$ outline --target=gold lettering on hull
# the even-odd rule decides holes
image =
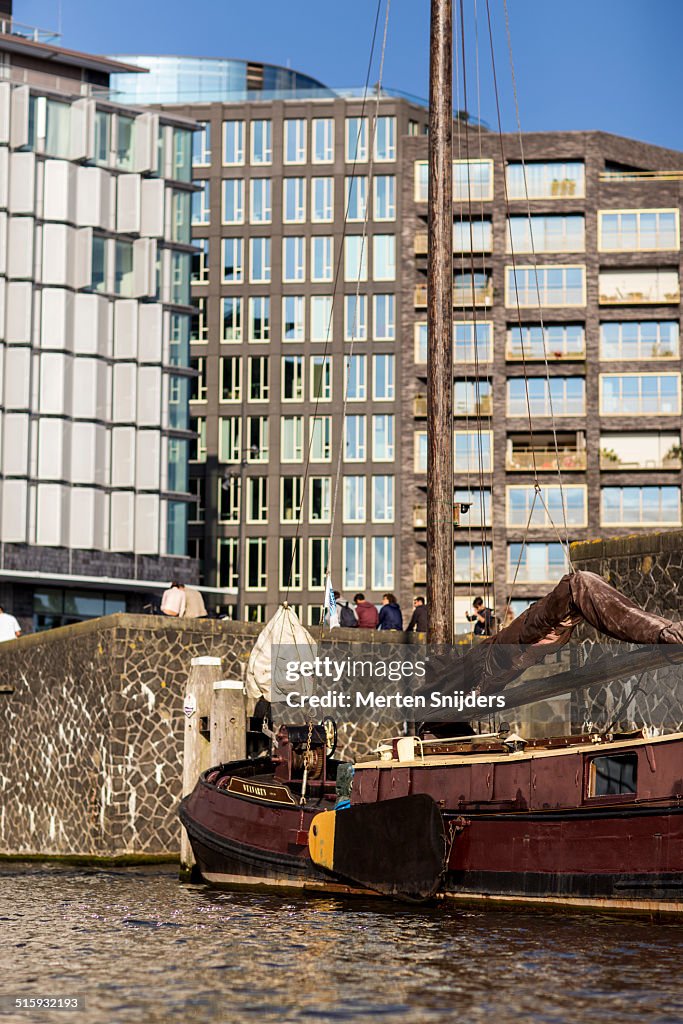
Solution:
[[[257,800],[274,803],[296,805],[296,801],[289,790],[285,786],[263,783],[252,782],[238,777],[232,777],[227,788],[227,792]]]

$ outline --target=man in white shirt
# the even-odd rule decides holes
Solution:
[[[21,628],[16,618],[10,614],[5,612],[1,605],[0,607],[0,642],[5,642],[19,637],[21,633]]]

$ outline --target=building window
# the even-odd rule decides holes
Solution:
[[[250,250],[250,283],[269,283],[271,280],[271,239],[266,237],[252,237],[249,242]]]
[[[343,476],[343,523],[366,523],[366,478],[362,476]]]
[[[371,589],[376,590],[389,589],[393,588],[395,579],[394,566],[394,537],[388,536],[386,537],[373,537],[371,541],[372,551]]]
[[[297,118],[295,119],[284,119],[284,147],[283,162],[286,164],[302,164],[306,162],[306,142],[307,124],[305,119]]]
[[[189,425],[189,392],[190,378],[183,376],[169,375],[168,425],[171,429],[186,430]]]
[[[648,432],[609,433],[600,435],[600,468],[604,470],[680,470],[683,460],[680,432],[658,432],[653,430]]]
[[[601,525],[644,526],[681,525],[681,493],[679,486],[636,486],[634,487],[601,487]]]
[[[222,222],[225,224],[240,224],[244,223],[244,180],[236,178],[223,179],[222,212]],[[195,195],[192,200],[195,201]]]
[[[486,583],[491,580],[493,574],[491,545],[484,545],[480,544],[454,544],[454,582],[461,583]]]
[[[332,420],[331,416],[314,416],[309,418],[310,426],[310,447],[309,456],[312,461],[321,462],[327,462],[331,461],[332,444]]]
[[[248,400],[251,402],[265,402],[269,400],[269,358],[266,356],[249,356],[248,361]]]
[[[242,421],[240,416],[229,416],[219,418],[219,462],[240,463],[242,455]]]
[[[472,474],[492,471],[492,458],[493,436],[491,431],[466,431],[454,432],[454,471]]]
[[[242,342],[242,301],[241,297],[231,297],[221,299],[222,311],[222,333],[221,338],[222,342]]]
[[[310,341],[315,342],[324,342],[332,339],[332,333],[333,323],[332,319],[333,305],[333,296],[316,296],[310,296]]]
[[[331,521],[331,477],[324,477],[314,476],[310,478],[309,487],[309,523],[327,523]]]
[[[354,355],[350,356],[345,356],[344,367],[346,394],[347,401],[364,401],[367,396],[366,378],[367,378],[366,368],[367,358],[365,355]]]
[[[118,115],[117,126],[116,165],[120,170],[133,171],[135,118]],[[210,162],[210,148],[207,155]]]
[[[374,151],[374,159],[377,161],[392,161],[396,159],[396,116],[381,116],[376,119],[375,128]]]
[[[333,236],[314,236],[311,240],[311,280],[314,282],[331,282],[333,279]]]
[[[174,366],[189,366],[189,353],[190,319],[187,315],[171,312],[169,324],[169,365]]]
[[[345,178],[346,198],[346,218],[347,222],[365,221],[367,214],[367,194],[368,180],[366,176],[354,176]]]
[[[231,284],[242,283],[244,279],[243,268],[243,264],[244,242],[242,238],[233,237],[222,239],[222,282]]]
[[[131,242],[117,240],[115,242],[115,265],[114,292],[116,296],[129,297],[133,295],[133,279],[134,269],[133,246]],[[181,254],[173,254],[177,256]]]
[[[378,354],[373,356],[373,398],[378,401],[393,401],[395,397],[395,356],[392,354]]]
[[[332,359],[328,356],[310,356],[310,370],[311,372],[310,383],[311,392],[310,397],[313,402],[320,401],[324,402],[332,400]]]
[[[269,455],[269,420],[268,416],[247,416],[247,459],[249,463],[263,462],[267,462]]]
[[[547,528],[564,525],[565,519],[568,526],[584,528],[587,524],[587,505],[586,488],[582,485],[565,485],[561,490],[559,486],[542,486],[537,494],[533,486],[507,486],[507,526],[512,527]]]
[[[344,243],[344,280],[348,282],[361,281],[367,281],[367,240],[361,235],[346,236]]]
[[[283,223],[303,223],[306,219],[306,179],[301,177],[283,179]]]
[[[280,542],[280,590],[300,590],[302,586],[302,572],[301,543],[298,537],[281,537]]]
[[[680,293],[678,270],[644,270],[600,271],[598,278],[599,303],[614,305],[633,304],[658,304],[679,303]]]
[[[211,162],[211,126],[209,122],[199,122],[199,128],[193,132],[192,165],[202,167],[209,166]]]
[[[378,174],[373,183],[374,191],[374,200],[373,211],[375,220],[396,220],[396,177],[392,174]]]
[[[282,356],[281,366],[282,388],[282,400],[286,402],[298,402],[303,400],[304,394],[304,357],[299,355]]]
[[[453,226],[453,251],[457,253],[483,253],[492,251],[492,224],[490,220],[457,220]]]
[[[426,431],[416,431],[414,435],[414,472],[418,474],[426,473],[427,467],[427,435]]]
[[[248,523],[266,523],[268,520],[268,478],[264,476],[249,476],[246,481],[246,518]]]
[[[183,244],[191,244],[191,194],[174,189],[171,192],[171,240]]]
[[[313,177],[311,181],[311,221],[315,223],[323,223],[332,222],[334,218],[334,179],[330,177]]]
[[[245,130],[245,123],[241,120],[228,120],[223,122],[223,164],[226,166],[243,165],[245,154],[244,148]]]
[[[309,589],[324,589],[329,555],[329,538],[309,538]]]
[[[210,182],[207,180],[196,180],[192,183],[200,190],[193,192],[191,198],[191,222],[193,226],[209,225],[210,221]]]
[[[396,248],[394,235],[381,235],[375,234],[373,238],[373,277],[374,281],[383,280],[395,280],[396,274]]]
[[[220,523],[239,523],[241,515],[241,480],[239,475],[235,473],[218,480],[218,518]]]
[[[598,247],[600,251],[676,251],[680,248],[679,229],[679,213],[677,209],[663,210],[628,210],[598,211]]]
[[[585,330],[583,324],[553,324],[544,326],[536,325],[509,326],[507,332],[506,358],[510,360],[540,360],[581,359],[585,358]]]
[[[568,252],[583,252],[585,248],[585,233],[584,226],[585,220],[583,215],[533,215],[529,216],[513,216],[508,219],[507,252],[518,254],[527,253]]]
[[[265,605],[261,604],[245,604],[245,617],[247,622],[252,622],[261,623],[265,621]]]
[[[492,385],[490,379],[481,379],[467,380],[458,380],[454,381],[453,402],[454,415],[461,416],[485,417],[492,415]]]
[[[345,121],[345,158],[347,163],[356,163],[368,161],[368,117],[348,117]]]
[[[189,505],[189,511],[188,524],[196,525],[200,525],[205,522],[206,500],[206,477],[197,477],[189,480],[189,491],[193,498]]]
[[[600,323],[600,358],[604,360],[626,360],[673,359],[679,357],[679,325],[677,321],[627,321]]]
[[[511,583],[515,581],[520,584],[527,583],[557,583],[567,570],[566,554],[562,544],[556,543],[531,542],[526,544],[514,543],[508,544],[507,582]]]
[[[362,414],[345,415],[344,422],[344,462],[350,462],[366,461],[366,416]]]
[[[365,587],[365,537],[344,537],[343,542],[343,560],[342,585],[345,591],[362,591]]]
[[[237,588],[239,581],[239,543],[237,538],[220,538],[218,542],[217,560],[218,566],[218,587],[229,589]]]
[[[373,475],[371,479],[372,483],[372,522],[379,522],[394,523],[395,495],[395,477],[391,475]]]
[[[291,236],[283,238],[283,248],[283,281],[288,282],[301,282],[305,281],[305,269],[306,265],[305,256],[305,239],[300,236]]]
[[[203,356],[190,359],[190,366],[197,373],[191,380],[190,400],[194,402],[207,402],[208,392],[206,376],[206,360]]]
[[[569,162],[533,162],[524,164],[515,162],[509,163],[506,168],[507,193],[509,199],[541,199],[573,197],[580,198],[585,197],[585,172],[584,163],[579,161]]]
[[[280,427],[281,463],[294,463],[303,461],[303,416],[281,416]]]
[[[282,337],[283,341],[304,341],[305,316],[305,300],[303,296],[284,296],[282,300]]]
[[[584,306],[586,302],[585,287],[585,266],[521,266],[513,267],[507,266],[506,271],[506,296],[505,301],[507,306],[526,308],[544,306],[548,307],[574,305]]]
[[[681,410],[680,391],[680,373],[661,374],[646,373],[642,374],[600,374],[600,414],[607,416],[637,416],[680,415]]]
[[[272,122],[269,120],[253,120],[250,127],[251,143],[251,163],[255,165],[264,165],[271,164],[272,160]]]
[[[303,478],[299,476],[282,476],[281,480],[280,499],[280,517],[281,523],[301,523],[301,516],[303,489]]]
[[[367,341],[367,295],[346,295],[344,309],[344,341]]]
[[[271,198],[272,190],[272,182],[270,178],[252,178],[250,182],[250,223],[255,224],[269,224],[272,220],[272,202]]]
[[[396,334],[395,311],[395,296],[391,294],[378,294],[373,297],[373,336],[376,341],[394,341]]]
[[[249,314],[248,339],[250,343],[268,343],[270,340],[270,296],[254,296],[249,299]]]
[[[477,305],[489,306],[493,304],[493,284],[491,274],[484,272],[467,273],[455,272],[454,277],[453,304],[463,309]]]
[[[395,419],[394,414],[381,414],[372,416],[373,444],[373,461],[394,461],[394,447],[395,443],[394,438],[395,433],[394,424]]]
[[[206,462],[207,453],[206,432],[206,419],[203,417],[192,417],[189,422],[189,429],[193,432],[195,436],[191,442],[190,447],[189,462],[202,463]]]
[[[314,118],[312,121],[312,162],[317,164],[324,163],[332,163],[334,159],[334,120],[331,118]]]
[[[491,362],[493,358],[493,324],[487,320],[479,322],[457,322],[453,324],[454,344],[454,362],[459,363],[484,363]],[[424,361],[426,364],[426,347],[427,337],[425,323],[424,328]]]
[[[105,165],[110,162],[111,152],[111,141],[112,115],[102,110],[96,110],[95,116],[94,149],[96,164]]]
[[[180,305],[190,305],[190,289],[189,285],[190,271],[190,254],[171,250],[170,264],[170,303]],[[126,257],[126,261],[130,266],[130,286],[132,290],[133,268],[133,248],[132,243],[125,243],[117,242],[117,257],[119,248],[122,244],[130,247],[130,257]]]
[[[580,416],[585,415],[585,379],[581,377],[552,377],[549,382],[546,378],[510,378],[507,382],[507,416]]]
[[[197,285],[207,284],[209,281],[209,239],[196,239],[194,242],[195,249],[192,255],[191,268],[191,283]]]
[[[484,526],[488,527],[492,525],[491,503],[491,489],[486,489],[456,488],[454,492],[454,505],[465,504],[470,506],[467,512],[459,511],[460,518],[459,527],[468,528]]]
[[[267,590],[267,540],[263,538],[248,538],[246,542],[247,582],[247,590]]]
[[[242,401],[242,355],[221,355],[220,360],[220,401]]]
[[[417,364],[422,364],[426,365],[428,353],[428,343],[427,326],[426,322],[419,322],[414,325],[414,362]]]
[[[453,197],[455,201],[465,202],[487,200],[491,200],[493,196],[493,160],[453,160]]]

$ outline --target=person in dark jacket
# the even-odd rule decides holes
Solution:
[[[428,629],[428,621],[429,619],[428,610],[423,597],[416,597],[414,600],[414,610],[407,628],[407,632],[415,631],[419,633],[427,633]]]
[[[383,594],[382,605],[379,614],[378,630],[402,630],[403,626],[402,614],[395,595],[391,593]]]
[[[379,619],[376,607],[370,602],[366,600],[363,593],[357,593],[354,598],[354,603],[356,607],[356,614],[358,621],[358,626],[362,628],[377,629]]]
[[[493,610],[485,606],[482,597],[477,597],[473,602],[474,615],[467,615],[468,622],[474,622],[473,635],[478,636],[491,636],[493,632],[494,620]]]

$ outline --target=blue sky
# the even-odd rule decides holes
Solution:
[[[523,130],[600,129],[683,150],[683,62],[679,57],[683,32],[683,1],[671,0],[508,0],[521,121]],[[374,0],[204,0],[193,3],[181,0],[16,0],[15,20],[52,28],[61,21],[64,46],[102,53],[167,53],[238,57],[290,65],[332,85],[362,85],[365,79],[375,7]],[[427,95],[429,0],[392,0],[384,78],[386,85],[419,95]],[[489,0],[494,28],[494,44],[505,131],[515,129],[510,70],[504,29],[503,0]],[[478,17],[481,117],[495,127],[496,121],[485,0],[477,0]],[[474,14],[475,0],[463,0],[467,11],[468,93],[471,112],[477,113]]]

